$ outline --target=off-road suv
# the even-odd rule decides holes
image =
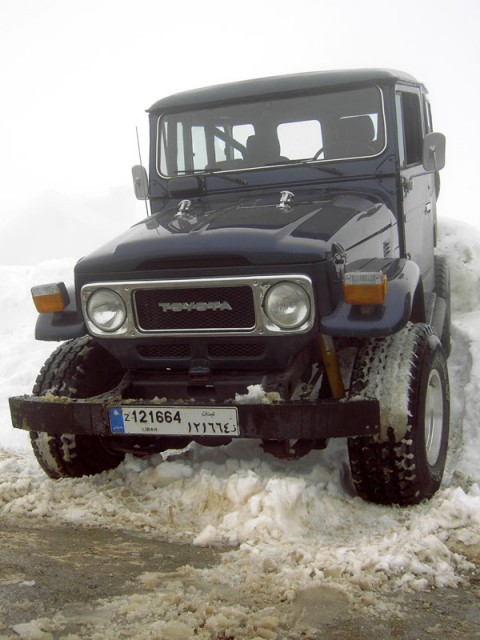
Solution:
[[[150,216],[76,264],[74,289],[58,283],[35,287],[32,292],[39,314],[35,333],[38,340],[63,341],[41,370],[31,396],[10,399],[14,427],[30,430],[34,452],[46,473],[53,478],[97,473],[117,466],[127,452],[144,455],[190,444],[223,445],[236,438],[255,438],[268,453],[295,458],[325,446],[330,437],[347,437],[352,477],[360,497],[379,503],[413,504],[431,496],[440,486],[447,452],[449,421],[449,387],[446,360],[450,349],[448,268],[442,256],[436,256],[438,175],[445,158],[445,137],[433,132],[430,107],[425,87],[408,74],[384,70],[355,70],[270,77],[185,92],[162,99],[150,107],[150,175],[139,165],[132,170],[137,197],[149,200]]]

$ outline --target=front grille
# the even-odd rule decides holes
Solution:
[[[207,346],[207,354],[209,358],[217,359],[254,358],[262,357],[265,353],[265,345],[261,343],[212,343]],[[189,344],[148,344],[138,346],[137,351],[139,355],[145,358],[183,359],[191,357],[191,349]]]
[[[134,294],[134,304],[138,326],[141,331],[178,331],[227,330],[246,330],[255,328],[255,312],[252,291],[249,286],[228,287],[199,287],[172,289],[168,288],[156,289],[137,289]]]
[[[140,345],[137,349],[140,356],[147,358],[163,358],[167,359],[176,358],[189,358],[191,354],[190,346],[186,344],[165,344],[161,345]]]
[[[215,342],[237,336],[252,338],[252,344],[259,337],[284,335],[287,331],[274,324],[266,314],[263,307],[265,295],[273,287],[282,282],[293,282],[303,288],[308,296],[312,313],[303,325],[287,332],[291,335],[307,333],[312,330],[315,322],[315,300],[312,282],[309,276],[300,273],[214,277],[202,277],[185,279],[120,281],[101,281],[84,284],[81,289],[82,309],[89,332],[94,336],[109,339],[168,337],[182,338],[182,342],[191,337],[212,337]],[[115,331],[108,331],[100,328],[91,321],[87,310],[92,296],[100,289],[111,290],[123,300],[127,312],[125,323]]]
[[[210,344],[208,347],[208,353],[209,357],[214,358],[230,359],[233,358],[257,358],[263,356],[265,352],[265,345],[261,343],[219,343],[217,344]]]

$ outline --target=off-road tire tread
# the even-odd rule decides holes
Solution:
[[[50,356],[42,367],[34,385],[33,394],[39,396],[50,394],[61,397],[85,398],[105,392],[119,381],[121,372],[114,359],[87,335],[61,344]],[[102,438],[97,436],[68,434],[68,425],[65,433],[61,435],[32,431],[30,435],[33,450],[41,467],[51,478],[76,477],[96,474],[116,467],[123,460],[124,454],[108,451]]]
[[[412,428],[409,424],[401,440],[397,438],[394,428],[387,426],[382,436],[354,437],[348,439],[348,447],[352,477],[358,495],[367,501],[388,505],[414,505],[429,497],[435,492],[426,491],[418,475],[415,463],[415,455]],[[379,350],[385,353],[384,367],[391,366],[388,362],[388,351],[395,340],[403,340],[398,335],[366,341],[359,351],[352,375],[351,388],[354,394],[361,394],[365,391],[372,367],[378,366]],[[433,336],[433,331],[429,326],[421,324],[409,324],[404,330],[404,334],[414,338],[410,356],[411,365],[415,367],[420,358],[428,340]],[[416,399],[412,391],[413,380],[411,375],[408,384],[409,412],[411,415]],[[376,375],[382,376],[381,372],[376,371]]]

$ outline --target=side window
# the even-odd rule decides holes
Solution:
[[[396,94],[397,114],[397,118],[401,164],[407,166],[421,162],[422,158],[423,132],[420,97],[417,92],[407,91],[400,91]]]
[[[186,169],[184,143],[184,128],[183,123],[173,120],[169,122],[162,122],[161,127],[161,144],[160,171],[165,175],[175,175],[185,173]]]
[[[423,97],[424,105],[425,120],[426,126],[426,133],[429,133],[433,131],[432,117],[431,110],[431,106],[429,102],[425,96]]]

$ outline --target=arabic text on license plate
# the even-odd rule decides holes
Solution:
[[[151,406],[114,407],[109,410],[111,430],[113,434],[176,435],[187,436],[239,436],[239,431],[237,409],[222,407],[172,407],[155,405]]]

